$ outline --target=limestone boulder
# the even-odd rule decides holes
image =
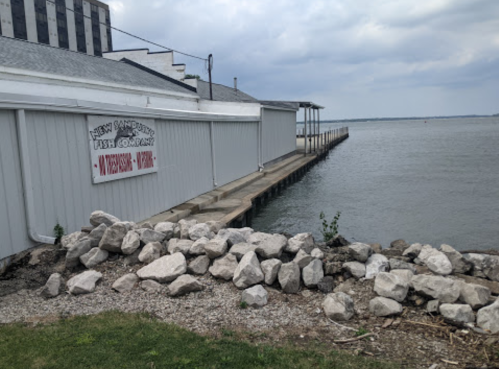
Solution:
[[[159,222],[154,226],[154,230],[157,232],[163,233],[165,236],[165,240],[167,241],[174,237],[174,231],[176,224],[177,223],[167,222]]]
[[[220,230],[215,238],[221,239],[225,241],[229,247],[239,243],[243,243],[247,242],[247,241],[244,235],[236,229],[232,228],[228,229],[222,229]]]
[[[147,229],[140,229],[140,241],[144,244],[146,244],[156,242],[162,243],[165,240],[166,236],[164,233],[149,229],[145,228]]]
[[[43,288],[41,292],[41,296],[47,298],[53,298],[58,296],[64,289],[65,283],[64,279],[61,274],[57,273],[53,273],[49,278]]]
[[[440,314],[444,317],[455,322],[470,323],[475,321],[475,316],[472,309],[469,305],[465,304],[442,304],[439,308]]]
[[[333,277],[331,276],[326,276],[321,279],[317,285],[317,288],[322,292],[326,294],[327,294],[331,293],[334,289],[336,285]]]
[[[224,223],[217,221],[207,221],[206,223],[210,228],[211,232],[215,233],[216,235],[221,229],[225,228],[226,225]]]
[[[187,272],[190,274],[199,275],[203,275],[207,273],[210,265],[211,259],[206,255],[200,255],[192,260],[189,264],[187,268]]]
[[[401,269],[406,269],[412,271],[413,274],[416,274],[416,269],[414,265],[405,261],[398,259],[394,258],[390,258],[389,261],[390,266],[390,270]]]
[[[137,271],[137,275],[142,279],[152,279],[162,283],[173,281],[178,277],[187,271],[187,265],[185,257],[181,252],[174,253],[176,254],[163,256]]]
[[[133,230],[129,230],[131,231],[128,231],[124,238],[122,243],[121,248],[122,253],[126,255],[130,255],[134,253],[140,246],[140,238],[139,234],[135,231]]]
[[[457,273],[464,274],[468,272],[472,267],[472,263],[465,259],[462,254],[449,245],[442,244],[439,251],[446,255],[450,262],[451,262],[453,273]]]
[[[412,261],[413,260],[418,257],[422,249],[423,245],[419,244],[421,243],[416,243],[411,245],[410,246],[410,247],[404,250],[403,254],[401,254],[405,257],[409,257]]]
[[[261,307],[266,305],[268,301],[268,294],[262,285],[257,285],[243,291],[241,301],[246,303],[248,306],[256,308]]]
[[[184,295],[193,292],[200,291],[204,289],[204,285],[191,275],[180,275],[175,281],[170,284],[168,290],[168,294],[173,297],[178,296]]]
[[[140,253],[143,250],[139,249],[132,254],[124,257],[123,262],[124,266],[132,266],[137,264],[140,263],[139,257]]]
[[[189,250],[189,254],[194,256],[199,255],[204,255],[206,254],[205,249],[205,245],[209,242],[209,238],[203,237],[193,242]]]
[[[201,238],[206,238],[211,239],[212,237],[212,233],[210,227],[205,223],[199,223],[189,228],[189,237],[192,241],[196,241],[200,239]]]
[[[118,292],[122,293],[126,292],[131,291],[134,287],[139,281],[139,277],[134,273],[130,273],[123,276],[118,279],[113,283],[112,288]]]
[[[255,251],[259,255],[264,259],[279,258],[281,255],[288,242],[287,238],[280,234],[273,234],[272,236],[263,241],[259,243]]]
[[[368,259],[373,253],[374,252],[372,248],[368,245],[363,243],[357,243],[359,242],[348,245],[348,249],[350,254],[355,260],[360,262],[365,263]]]
[[[310,254],[314,247],[314,239],[312,233],[300,233],[289,239],[285,249],[285,251],[291,253],[296,254],[299,250],[303,250],[305,253]]]
[[[98,210],[91,213],[90,218],[90,224],[96,227],[102,224],[104,224],[108,227],[118,222],[120,222],[120,220],[116,217],[103,211]]]
[[[324,252],[323,252],[318,248],[314,248],[311,252],[310,254],[312,257],[313,258],[322,260],[325,257]]]
[[[245,289],[251,286],[259,283],[264,280],[264,275],[261,269],[259,261],[255,252],[254,251],[250,251],[243,256],[236,269],[234,273],[233,281],[236,286],[240,289]]]
[[[477,313],[477,325],[481,328],[489,331],[493,334],[499,333],[499,298],[494,303],[488,306],[481,308]]]
[[[366,272],[365,279],[372,279],[376,277],[379,273],[389,271],[389,261],[384,255],[380,254],[372,254],[367,260],[365,264],[366,268]]]
[[[226,240],[222,238],[215,237],[215,238],[206,243],[204,249],[206,254],[210,259],[214,259],[222,256],[226,254],[227,253],[228,245]]]
[[[491,291],[486,287],[480,285],[474,284],[463,283],[461,283],[460,295],[459,300],[471,306],[471,308],[475,310],[487,305],[491,296]]]
[[[180,234],[178,238],[183,239],[188,239],[189,237],[189,229],[193,226],[197,224],[197,221],[194,219],[190,220],[180,219],[178,223],[179,230]],[[175,234],[174,237],[176,237]]]
[[[86,268],[91,269],[107,260],[109,256],[109,255],[108,251],[100,249],[101,248],[95,247],[88,252],[80,256],[80,261]]]
[[[240,243],[234,245],[230,248],[229,253],[234,254],[238,260],[241,260],[244,255],[249,252],[252,251],[254,252],[258,246],[253,244],[247,243]]]
[[[139,261],[146,264],[149,264],[158,259],[161,257],[161,252],[163,248],[162,244],[158,242],[153,242],[145,245],[141,251],[138,257]]]
[[[91,231],[87,237],[90,239],[92,248],[93,247],[98,247],[99,243],[102,238],[107,227],[105,224],[101,224],[95,228]]]
[[[351,274],[354,278],[359,279],[364,277],[366,273],[366,269],[365,264],[362,263],[357,261],[352,261],[354,262],[347,262],[343,264],[343,270],[344,270]]]
[[[308,288],[316,288],[318,284],[324,276],[323,264],[321,260],[317,259],[313,259],[307,266],[303,268],[302,273],[302,278],[304,285]]]
[[[188,256],[190,255],[190,251],[194,243],[194,242],[188,239],[183,239],[173,238],[168,241],[168,244],[167,249],[168,253],[173,254],[179,252],[180,252],[185,255],[183,256]]]
[[[406,280],[400,277],[395,274],[385,272],[381,272],[376,276],[374,286],[374,291],[380,296],[392,299],[396,301],[400,302],[404,301],[407,295],[409,288],[409,286]]]
[[[78,231],[79,232],[74,232],[68,235],[64,235],[61,239],[61,244],[62,248],[67,250],[69,249],[76,243],[81,239],[87,237],[87,233],[82,232]]]
[[[439,314],[440,301],[438,300],[431,300],[427,302],[426,308],[426,312],[430,314]]]
[[[454,303],[460,297],[460,282],[442,276],[424,275],[415,275],[411,280],[414,290],[418,293],[430,298],[439,300],[443,303]]]
[[[254,232],[254,229],[253,229],[249,227],[246,227],[238,229],[239,233],[241,233],[246,240],[247,243],[250,237]]]
[[[312,260],[313,259],[311,255],[307,254],[304,250],[300,249],[296,254],[294,259],[293,260],[300,268],[301,269],[302,269],[309,264]]]
[[[139,283],[140,288],[145,291],[151,293],[159,293],[163,291],[164,290],[164,286],[157,282],[153,280],[144,280]]]
[[[258,245],[263,242],[272,237],[272,234],[260,232],[255,232],[251,234],[248,239],[247,242],[255,245]]]
[[[261,267],[262,271],[264,274],[264,280],[267,285],[271,285],[276,281],[282,262],[278,259],[273,258],[275,259],[268,259],[261,262]]]
[[[110,226],[106,229],[102,238],[99,244],[99,248],[114,253],[122,253],[121,247],[124,239],[129,230],[125,224],[119,222]]]
[[[91,293],[95,290],[97,282],[102,278],[102,274],[93,270],[89,270],[75,276],[68,280],[66,285],[70,293],[74,295],[85,294]]]
[[[389,272],[392,274],[396,275],[406,281],[406,282],[411,289],[412,286],[411,281],[414,274],[411,270],[407,269],[393,269]]]
[[[91,241],[87,238],[83,238],[75,243],[67,252],[66,257],[65,264],[67,268],[72,268],[77,266],[80,262],[80,256],[81,256],[87,253],[91,250]]]
[[[392,299],[384,297],[376,297],[369,302],[369,309],[370,313],[376,316],[381,317],[402,314],[403,309],[402,305],[396,301]]]
[[[342,292],[337,293],[329,294],[325,299],[322,306],[326,316],[334,321],[347,321],[353,317],[355,313],[353,299],[348,295]]]
[[[450,261],[447,256],[443,253],[435,249],[430,245],[424,245],[421,250],[418,257],[415,261],[418,264],[422,265],[426,265],[430,270],[436,274],[447,275],[452,273],[452,265]]]
[[[278,275],[278,280],[282,290],[286,293],[297,293],[300,288],[300,267],[294,261],[289,263],[282,264],[279,270]]]
[[[209,268],[209,272],[216,278],[220,278],[225,280],[229,280],[233,279],[235,270],[239,266],[236,257],[232,254],[227,254],[224,256],[219,258],[214,261],[212,266]]]
[[[410,246],[406,241],[402,239],[397,239],[399,240],[392,241],[390,244],[390,248],[396,249],[401,251],[405,251],[406,249],[410,247]]]

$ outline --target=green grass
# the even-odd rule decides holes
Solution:
[[[195,334],[177,326],[156,321],[144,314],[127,314],[116,312],[112,312],[93,316],[70,318],[47,325],[30,326],[19,324],[0,326],[0,368],[19,369],[53,369],[138,368],[156,369],[163,368],[340,368],[395,368],[396,366],[366,358],[337,352],[311,349],[304,350],[292,347],[279,348],[267,345],[254,345],[237,339],[232,331],[224,330],[222,339],[215,339]]]

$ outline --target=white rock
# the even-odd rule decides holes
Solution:
[[[348,249],[351,256],[356,260],[360,262],[365,263],[368,259],[373,253],[374,252],[372,248],[368,245],[363,243],[360,243],[356,242],[358,243],[353,243],[348,246]]]
[[[129,230],[125,224],[119,222],[110,226],[106,229],[102,238],[99,244],[99,248],[110,252],[117,253],[122,253],[121,248],[123,241],[124,237],[125,237]]]
[[[432,255],[427,258],[425,263],[428,268],[433,272],[437,274],[444,275],[448,275],[452,273],[452,265],[450,261],[447,256],[443,253],[435,250]]]
[[[409,270],[413,273],[411,274],[416,274],[416,269],[414,265],[398,259],[392,258],[389,261],[390,266],[390,270],[396,270],[396,269],[400,270],[407,269],[405,270]]]
[[[465,304],[442,304],[439,308],[440,314],[446,318],[457,322],[468,323],[475,321],[475,317],[473,313],[472,309],[469,305]]]
[[[53,273],[49,278],[46,283],[41,292],[41,296],[45,297],[46,298],[52,298],[57,296],[63,291],[65,282],[64,281],[63,277],[58,273]]]
[[[392,274],[394,274],[401,278],[405,280],[409,287],[412,287],[411,281],[414,274],[411,270],[405,269],[394,269],[389,272]]]
[[[100,211],[95,211],[91,213],[90,218],[90,224],[97,227],[101,224],[104,224],[109,227],[118,222],[120,222],[120,220],[116,217],[112,215],[99,210]]]
[[[402,305],[396,301],[385,297],[376,297],[369,302],[369,309],[370,313],[376,316],[382,317],[386,316],[395,315],[402,313],[403,309]]]
[[[210,230],[216,234],[222,229],[226,226],[224,223],[217,221],[207,221],[206,223],[210,228]]]
[[[261,262],[261,268],[264,274],[264,280],[267,285],[271,285],[276,281],[278,274],[279,271],[282,264],[282,261],[278,259],[268,259]]]
[[[99,243],[102,238],[107,227],[105,224],[101,224],[95,228],[89,233],[88,237],[91,241],[91,246],[94,247],[98,247]]]
[[[210,227],[205,223],[198,223],[189,228],[189,237],[192,241],[196,241],[203,237],[206,238],[210,239],[212,238],[211,234],[212,234]]]
[[[406,297],[408,292],[409,286],[406,280],[396,275],[391,273],[381,272],[376,277],[374,285],[374,290],[378,295],[395,300],[402,303]]]
[[[272,237],[272,235],[267,233],[259,232],[253,232],[249,237],[247,242],[256,245],[258,245],[263,242]]]
[[[190,274],[203,275],[207,273],[211,261],[210,258],[206,255],[200,255],[191,261],[188,266],[187,271]]]
[[[421,251],[423,246],[419,243],[414,243],[416,244],[412,244],[410,247],[403,251],[403,256],[411,258],[412,260],[418,257]]]
[[[157,242],[161,243],[165,240],[166,236],[164,233],[155,231],[156,230],[148,229],[141,229],[140,232],[140,239],[143,244],[154,243],[152,242]]]
[[[454,273],[459,273],[463,274],[467,272],[471,269],[472,265],[469,261],[465,259],[461,253],[457,251],[452,247],[443,243],[440,248],[440,251],[446,255],[451,263],[452,267]]]
[[[361,263],[357,261],[352,261],[354,262],[347,262],[343,264],[342,268],[351,274],[354,278],[359,279],[364,277],[366,272],[366,269],[365,264]]]
[[[258,253],[261,257],[265,259],[276,258],[280,257],[283,251],[287,244],[287,239],[285,236],[278,234],[273,234],[272,236],[266,239],[259,243],[256,249],[256,253]]]
[[[309,264],[312,260],[313,259],[311,255],[307,254],[304,250],[300,249],[296,254],[294,259],[293,260],[294,264],[295,263],[302,269]]]
[[[153,242],[146,245],[145,245],[143,249],[141,251],[138,257],[139,261],[143,263],[149,264],[156,260],[160,258],[161,254],[161,251],[163,247],[161,243],[157,242]]]
[[[117,291],[121,293],[131,291],[134,287],[139,281],[139,277],[134,273],[130,273],[121,277],[113,283],[112,288]]]
[[[472,309],[478,309],[488,304],[491,294],[490,288],[475,284],[461,283],[460,295],[459,299],[472,307]]]
[[[229,253],[234,254],[238,260],[241,260],[243,256],[247,253],[251,251],[256,251],[257,245],[252,244],[248,243],[240,243],[234,245],[230,248]]]
[[[79,232],[74,232],[68,235],[66,235],[61,238],[61,245],[64,249],[68,249],[70,248],[77,242],[81,239],[87,237],[87,233],[82,232],[78,231]]]
[[[206,254],[205,249],[205,245],[209,242],[209,238],[203,237],[194,242],[191,246],[189,250],[189,254],[192,255],[204,255]]]
[[[246,303],[248,306],[255,307],[261,307],[267,304],[268,300],[268,292],[264,289],[262,285],[257,285],[243,291],[241,301]]]
[[[166,255],[154,261],[150,264],[140,269],[136,274],[142,279],[152,279],[162,283],[172,281],[187,271],[187,265],[185,257],[182,253],[179,252],[172,255]]]
[[[314,246],[314,239],[312,233],[300,233],[289,239],[285,251],[287,252],[295,254],[300,250],[302,250],[309,255],[312,251]]]
[[[454,303],[460,297],[460,283],[446,277],[429,275],[415,275],[411,280],[414,290],[419,293],[432,298],[440,300],[443,303]]]
[[[165,240],[169,240],[174,237],[174,231],[176,224],[171,222],[160,222],[159,224],[158,222],[154,228],[155,231],[163,233],[165,236]]]
[[[95,247],[94,247],[87,253],[80,256],[80,261],[86,268],[91,269],[98,265],[99,264],[107,260],[109,255],[108,251],[100,249],[101,248]]]
[[[164,286],[157,282],[153,280],[144,280],[139,283],[140,288],[147,292],[152,293],[158,293],[163,291],[164,287]]]
[[[244,235],[236,229],[232,228],[228,229],[221,229],[218,233],[215,239],[221,239],[227,242],[227,245],[230,247],[236,244],[246,242],[246,239]]]
[[[184,295],[191,292],[200,291],[204,289],[204,285],[195,278],[190,275],[181,275],[173,282],[169,285],[169,289],[168,294],[171,296],[179,296]]]
[[[254,251],[250,251],[243,256],[236,269],[234,273],[233,281],[236,286],[240,289],[245,289],[251,286],[259,283],[264,280],[264,275],[262,271],[256,254]]]
[[[128,231],[124,238],[122,243],[121,248],[122,253],[126,255],[130,255],[134,253],[140,246],[140,238],[138,233],[133,230],[129,231]]]
[[[314,258],[322,260],[325,257],[323,252],[318,248],[314,248],[311,253],[310,255]]]
[[[139,257],[141,250],[142,249],[137,249],[133,254],[125,256],[123,263],[124,266],[132,266],[137,264],[140,263]]]
[[[248,241],[250,237],[254,232],[255,231],[251,228],[249,227],[246,227],[238,229],[239,233],[241,233],[246,240],[246,242],[250,242]]]
[[[485,262],[487,255],[483,254],[469,253],[464,255],[465,260],[466,260],[471,263],[472,267],[472,275],[478,277],[483,278],[487,278],[487,277],[484,272]]]
[[[85,294],[93,292],[95,289],[97,281],[102,278],[102,274],[93,270],[89,270],[77,275],[73,277],[67,281],[67,287],[70,293],[74,295]]]
[[[213,264],[209,269],[209,271],[213,276],[217,278],[221,278],[226,280],[230,280],[234,277],[234,273],[238,265],[236,257],[232,254],[226,254],[226,255],[215,260]]]
[[[197,222],[195,219],[189,220],[181,219],[183,220],[179,220],[178,225],[180,233],[180,236],[178,236],[182,239],[188,239],[189,237],[189,229],[193,226],[197,224]]]
[[[384,255],[380,254],[372,254],[368,259],[365,265],[366,267],[366,272],[365,279],[371,279],[375,277],[381,272],[388,271],[389,267],[389,261]]]
[[[75,243],[68,251],[66,257],[65,264],[67,268],[71,268],[77,266],[80,262],[80,256],[81,256],[87,253],[91,250],[91,241],[87,238],[83,238]]]
[[[298,293],[300,286],[300,267],[294,262],[282,264],[278,273],[278,279],[282,290],[286,293]]]
[[[427,302],[427,306],[426,309],[427,313],[434,314],[438,314],[439,312],[440,301],[438,300],[431,300]]]
[[[497,300],[491,305],[481,308],[477,313],[477,325],[481,328],[489,331],[493,334],[499,333],[499,299],[495,299]]]
[[[205,250],[206,255],[212,259],[218,258],[226,253],[228,248],[228,245],[226,240],[222,238],[215,237],[215,238],[206,243],[204,248]]]
[[[330,319],[334,321],[346,321],[352,318],[355,313],[354,306],[354,302],[350,296],[342,292],[337,293],[329,294],[325,299],[322,306],[326,316]]]
[[[188,239],[183,239],[173,238],[168,241],[168,248],[167,246],[168,253],[173,254],[177,252],[181,252],[184,256],[188,256],[192,247],[194,243],[194,242]]]
[[[302,278],[304,283],[306,287],[311,288],[316,288],[318,284],[324,276],[324,273],[322,261],[318,259],[313,259],[307,266],[303,268],[302,274]]]

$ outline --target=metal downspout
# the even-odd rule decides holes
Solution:
[[[263,127],[264,113],[264,109],[265,108],[261,107],[261,112],[258,131],[258,164],[259,170],[261,173],[264,169],[263,162],[262,164],[263,158],[263,141],[262,143],[263,137]]]
[[[25,110],[16,110],[16,118],[18,139],[18,143],[20,154],[20,160],[23,184],[25,208],[28,235],[31,240],[40,243],[55,244],[57,238],[38,234],[35,229],[35,213],[33,193],[33,184],[31,176],[31,169],[29,157],[27,131],[26,125]]]
[[[213,186],[216,187],[218,186],[217,182],[216,173],[216,167],[215,148],[213,126],[214,125],[213,121],[210,121],[210,140],[211,150],[212,168]]]

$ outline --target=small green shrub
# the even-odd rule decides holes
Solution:
[[[246,301],[241,301],[240,303],[240,307],[241,309],[245,309],[249,306],[248,305]]]
[[[355,336],[358,337],[366,334],[369,333],[364,327],[360,327],[355,333]]]
[[[324,240],[324,242],[327,242],[335,237],[338,233],[338,222],[341,214],[342,213],[338,211],[332,221],[329,224],[324,213],[324,212],[321,211],[320,216],[321,221],[322,219],[322,228],[321,232],[323,236]]]
[[[56,238],[59,243],[61,239],[64,236],[65,232],[64,228],[58,223],[53,227],[54,235]]]

